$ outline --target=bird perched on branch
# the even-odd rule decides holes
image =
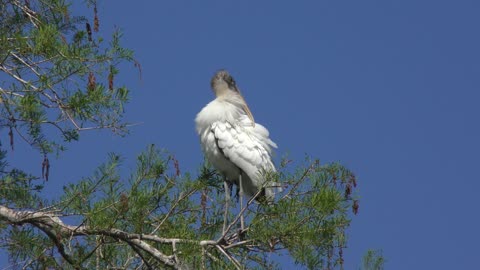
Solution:
[[[234,79],[226,70],[219,70],[211,80],[211,87],[216,97],[199,112],[195,120],[196,130],[200,137],[202,149],[208,160],[225,179],[225,190],[228,203],[231,183],[237,185],[240,190],[240,197],[245,194],[251,197],[261,191],[256,200],[271,202],[273,201],[275,193],[279,188],[273,183],[267,183],[265,174],[276,170],[272,160],[272,149],[277,147],[275,143],[269,139],[269,133],[267,129],[254,121],[253,115],[238,88]]]

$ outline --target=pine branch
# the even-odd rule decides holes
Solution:
[[[161,243],[171,243],[175,241],[183,241],[179,239],[170,239],[137,234],[130,234],[117,229],[101,230],[93,229],[86,225],[78,226],[65,225],[56,214],[46,212],[24,211],[16,210],[0,205],[0,217],[7,220],[11,224],[21,225],[26,224],[30,224],[40,229],[48,235],[54,242],[61,255],[74,267],[76,262],[66,254],[63,247],[58,238],[59,236],[63,237],[93,235],[99,235],[108,236],[125,242],[132,246],[149,254],[160,262],[170,267],[178,268],[173,255],[167,256],[142,239],[151,240]]]
[[[195,244],[205,249],[206,255],[213,260],[217,261],[220,260],[208,252],[206,248],[211,247],[220,251],[225,257],[229,261],[238,269],[242,268],[240,262],[227,250],[237,247],[246,246],[253,241],[251,239],[229,244],[224,241],[204,240],[200,241],[176,238],[163,238],[156,235],[129,233],[115,228],[107,229],[96,229],[86,225],[75,226],[66,224],[59,218],[59,214],[53,211],[47,212],[23,210],[18,210],[0,205],[0,220],[5,220],[11,225],[20,225],[29,224],[41,230],[52,240],[61,256],[71,265],[76,269],[83,269],[77,261],[66,251],[62,240],[76,236],[106,236],[126,243],[141,257],[143,262],[148,265],[147,258],[140,252],[145,252],[159,262],[176,269],[181,269],[177,251],[176,244],[180,243],[187,244]],[[173,248],[172,255],[167,255],[163,253],[157,248],[147,242],[149,241],[160,244],[170,244]]]

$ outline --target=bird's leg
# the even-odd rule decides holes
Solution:
[[[239,185],[240,193],[239,191],[240,203],[240,211],[244,210],[243,209],[243,199],[244,194],[242,178],[242,172],[240,172],[239,177]],[[241,232],[245,231],[244,230],[244,221],[243,214],[241,214],[240,218],[241,228]]]
[[[228,216],[228,212],[230,197],[230,188],[229,184],[225,178],[224,180],[225,198],[225,204],[224,217],[224,221],[222,235],[226,235],[225,234],[227,226]]]

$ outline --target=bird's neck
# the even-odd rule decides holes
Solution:
[[[221,86],[223,87],[215,87],[213,90],[217,98],[228,96],[234,93],[232,91],[227,88],[229,87],[225,87]]]
[[[240,94],[229,90],[225,91],[222,91],[217,94],[216,95],[216,99],[221,102],[226,102],[231,103],[236,105],[240,105],[244,104],[244,101]]]

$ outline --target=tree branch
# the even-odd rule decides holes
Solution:
[[[242,268],[240,262],[231,254],[226,250],[249,244],[253,240],[246,240],[235,243],[226,243],[232,241],[227,241],[204,240],[200,241],[176,238],[164,238],[151,234],[141,234],[129,233],[115,228],[107,229],[96,229],[86,225],[73,226],[65,224],[60,218],[58,212],[50,211],[40,211],[18,210],[0,205],[0,220],[6,220],[8,223],[18,225],[29,224],[38,228],[46,234],[52,240],[61,256],[76,269],[82,269],[81,262],[77,262],[73,257],[66,252],[62,239],[74,236],[107,236],[127,243],[142,259],[144,263],[148,264],[147,258],[142,255],[141,251],[148,254],[158,261],[175,269],[180,269],[181,267],[176,246],[176,244],[195,244],[201,246],[205,251],[207,256],[218,263],[218,259],[207,251],[208,246],[218,249],[238,270]],[[146,242],[149,241],[161,244],[167,244],[172,245],[173,251],[172,255],[167,255],[159,251],[159,249]]]
[[[146,252],[159,261],[176,269],[178,268],[173,255],[169,256],[162,253],[157,249],[153,247],[142,239],[142,235],[136,234],[130,234],[117,229],[101,230],[103,229],[93,229],[84,225],[78,227],[64,224],[56,214],[45,212],[23,211],[16,210],[0,205],[0,218],[5,219],[10,223],[19,225],[26,224],[30,224],[40,229],[48,235],[54,242],[62,256],[71,264],[75,266],[74,260],[65,253],[63,246],[58,238],[58,235],[64,237],[86,235],[100,235],[109,236],[123,241],[137,248]],[[165,239],[155,236],[144,237],[160,243],[171,243],[174,241],[181,241],[178,239]]]

